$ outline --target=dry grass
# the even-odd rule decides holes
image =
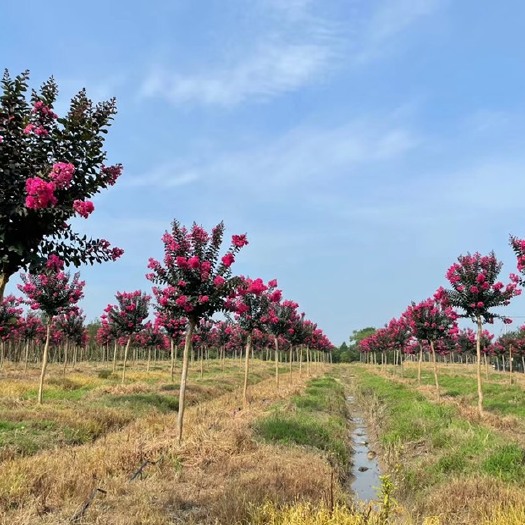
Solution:
[[[435,515],[439,524],[471,525],[475,524],[492,525],[525,525],[525,495],[521,488],[507,485],[501,481],[486,477],[479,476],[467,478],[463,477],[450,480],[431,491],[419,505],[421,515]]]
[[[66,523],[95,487],[103,488],[107,492],[98,494],[81,523],[111,524],[224,523],[248,523],[251,506],[270,500],[278,504],[292,502],[299,498],[316,502],[326,497],[330,487],[331,468],[325,458],[299,448],[293,449],[258,443],[252,438],[251,423],[267,410],[270,404],[300,392],[307,378],[294,375],[295,385],[287,385],[285,377],[281,382],[281,390],[277,393],[272,378],[250,387],[250,407],[246,410],[239,410],[240,391],[236,390],[195,405],[187,410],[185,422],[185,441],[179,447],[175,439],[175,418],[173,414],[154,413],[140,417],[118,432],[110,432],[93,443],[75,447],[43,451],[31,457],[16,458],[3,462],[0,483],[0,523],[17,525]],[[145,479],[129,481],[131,475],[145,459],[157,462],[145,468]]]

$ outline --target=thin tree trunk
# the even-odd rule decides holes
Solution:
[[[310,350],[308,346],[307,345],[306,352],[306,362],[307,376],[310,376]]]
[[[64,345],[64,354],[63,369],[63,373],[64,377],[66,375],[67,361],[67,357],[69,344],[69,340],[67,338]]]
[[[116,369],[117,350],[118,344],[117,340],[115,339],[114,343],[113,362],[113,368],[112,372],[115,373]]]
[[[171,360],[170,367],[170,377],[172,382],[174,382],[174,372],[175,362],[174,341],[173,337],[170,337],[170,362]]]
[[[488,381],[489,375],[489,371],[488,358],[486,352],[484,355],[485,372],[485,376]]]
[[[4,273],[0,273],[0,301],[2,301],[4,297],[5,288],[9,279],[10,276],[9,276]]]
[[[185,396],[188,368],[189,357],[192,349],[192,339],[193,333],[196,323],[194,320],[189,320],[187,328],[183,356],[181,379],[179,393],[179,402],[177,422],[178,436],[178,443],[180,444],[182,440],[183,430],[183,423],[185,404]]]
[[[124,356],[121,385],[122,384],[124,384],[125,380],[126,367],[128,354],[129,349],[131,340],[131,334],[128,338],[125,349]]]
[[[274,336],[275,352],[275,378],[277,390],[279,387],[279,349],[278,338]]]
[[[292,372],[293,372],[292,368],[293,360],[293,346],[290,346],[289,355],[289,380],[292,385],[293,383],[293,377]]]
[[[513,364],[512,349],[512,345],[509,345],[509,384],[512,385],[513,383],[513,379],[512,375],[513,371]]]
[[[477,379],[478,401],[478,407],[479,415],[483,417],[483,392],[482,388],[481,365],[481,347],[482,325],[482,321],[480,315],[477,318],[477,338],[476,343],[477,365]]]
[[[247,393],[248,383],[249,363],[249,359],[251,348],[252,338],[251,333],[249,333],[247,339],[245,355],[245,366],[244,375],[243,398],[243,407],[246,408],[248,404]]]
[[[202,380],[203,376],[203,366],[204,350],[202,346],[199,350],[200,356],[200,377]]]
[[[434,346],[434,341],[430,341],[430,343],[432,354],[433,364],[434,376],[438,401],[440,398],[440,393],[438,377],[438,373],[436,357]]]
[[[29,352],[29,340],[26,340],[25,343],[25,347],[24,366],[24,371],[27,371],[28,366]]]
[[[43,398],[43,387],[46,370],[48,361],[49,345],[50,339],[52,318],[50,317],[48,320],[46,334],[46,339],[44,349],[40,379],[39,385],[38,398],[38,405],[42,404]]]
[[[422,344],[419,344],[419,350],[418,369],[418,385],[421,385],[421,372],[423,357],[423,349]]]
[[[147,370],[145,371],[149,372],[150,371],[151,355],[151,347],[148,347],[148,351],[147,366]]]

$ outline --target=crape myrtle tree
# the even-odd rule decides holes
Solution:
[[[161,328],[158,324],[148,321],[144,326],[142,330],[135,335],[135,340],[140,347],[146,349],[148,353],[147,360],[147,366],[146,371],[150,372],[151,356],[151,352],[160,349],[166,350],[169,346],[168,337],[162,333]]]
[[[83,296],[83,289],[85,282],[80,280],[80,276],[78,272],[74,274],[72,280],[69,273],[64,272],[64,263],[57,255],[51,255],[41,273],[35,274],[21,274],[22,284],[17,287],[27,296],[31,309],[42,311],[45,317],[46,327],[46,335],[39,386],[38,399],[38,404],[42,404],[43,396],[43,386],[47,366],[52,323],[55,316],[70,311]]]
[[[23,322],[22,318],[23,310],[20,306],[22,302],[22,298],[17,298],[13,295],[9,295],[0,301],[0,339],[1,343],[0,362],[2,366],[5,358],[5,342],[11,338],[14,332],[20,328]]]
[[[28,366],[30,345],[36,343],[38,339],[43,339],[45,335],[46,331],[41,319],[35,312],[31,311],[26,313],[26,315],[21,321],[18,331],[20,339],[24,342],[24,371],[26,371]]]
[[[402,317],[398,319],[394,318],[389,321],[387,327],[392,343],[392,349],[394,353],[394,364],[403,366],[403,356],[406,347],[409,341],[412,337],[412,334],[407,320]]]
[[[511,299],[522,292],[518,287],[519,277],[514,274],[510,274],[510,282],[506,285],[497,280],[503,264],[497,260],[494,251],[484,256],[477,252],[473,254],[460,255],[457,262],[448,269],[446,276],[452,286],[450,290],[443,290],[443,298],[453,307],[462,310],[460,317],[471,319],[477,325],[477,342],[476,347],[477,371],[478,408],[481,417],[483,414],[483,395],[481,371],[481,338],[484,323],[492,323],[495,318],[500,318],[507,324],[513,321],[501,315],[494,313],[491,309],[509,305]]]
[[[113,326],[113,330],[117,337],[126,339],[121,383],[125,382],[126,367],[129,349],[133,335],[141,331],[144,327],[143,322],[149,316],[148,308],[151,297],[139,290],[131,292],[116,292],[117,305],[108,305],[105,309],[102,318],[104,323],[105,318],[109,324]]]
[[[105,346],[107,355],[109,355],[109,347],[110,343],[113,343],[113,358],[112,373],[115,373],[116,369],[116,364],[119,334],[117,333],[118,327],[114,324],[109,322],[106,314],[103,314],[100,319],[100,325],[96,332],[96,341],[98,345]]]
[[[155,324],[161,329],[165,331],[169,339],[170,347],[170,376],[172,383],[174,380],[174,371],[177,358],[178,343],[182,336],[185,334],[187,325],[187,318],[185,317],[176,318],[172,316],[168,309],[157,304],[156,308],[157,308],[155,320]]]
[[[217,312],[226,311],[228,307],[226,299],[235,297],[236,278],[232,277],[231,267],[239,250],[249,243],[245,235],[233,235],[228,251],[221,258],[220,251],[224,234],[224,226],[222,222],[213,228],[210,234],[194,222],[190,231],[174,219],[171,232],[166,232],[162,238],[164,246],[164,256],[163,263],[151,258],[147,266],[152,270],[146,277],[155,284],[153,291],[157,303],[155,308],[174,320],[184,317],[188,320],[185,339],[179,396],[178,427],[178,442],[182,441],[185,396],[189,357],[194,330],[201,319],[210,317]]]
[[[272,302],[269,310],[267,327],[269,332],[273,335],[275,351],[275,376],[276,386],[279,387],[279,354],[280,350],[279,343],[279,338],[285,338],[291,335],[295,323],[299,318],[298,310],[299,304],[290,300],[279,301]]]
[[[6,70],[1,81],[0,100],[0,299],[10,277],[20,269],[28,268],[33,273],[43,266],[49,255],[58,255],[66,265],[116,260],[123,252],[118,248],[111,248],[108,240],[87,238],[73,231],[68,222],[74,216],[88,217],[95,207],[89,199],[101,190],[115,183],[122,170],[122,165],[107,166],[103,139],[116,112],[115,99],[95,105],[87,98],[85,91],[80,91],[72,100],[68,113],[61,118],[53,110],[58,93],[57,85],[52,78],[45,82],[38,91],[32,91],[28,98],[28,71],[12,78]]]
[[[72,343],[76,349],[81,344],[86,336],[85,325],[85,316],[80,308],[76,307],[60,314],[55,317],[52,329],[60,331],[64,334],[63,363],[63,372],[65,376],[67,365],[69,348]],[[74,351],[72,358],[73,365],[75,365],[76,359]]]
[[[433,298],[429,298],[417,304],[412,302],[402,316],[410,327],[412,334],[420,342],[426,342],[430,347],[432,357],[435,383],[438,399],[440,396],[435,346],[436,341],[449,337],[457,332],[458,328],[456,323],[457,317],[456,312],[442,301],[443,290],[439,289]],[[421,383],[421,370],[422,350],[421,348],[418,369],[418,382]]]
[[[249,367],[249,358],[252,347],[253,332],[257,329],[265,333],[270,317],[270,311],[272,303],[277,303],[281,298],[281,291],[277,289],[277,280],[272,280],[265,284],[261,278],[253,279],[241,276],[238,280],[236,294],[235,298],[228,301],[229,307],[236,312],[236,318],[240,326],[247,334],[245,354],[244,387],[243,385],[243,404],[245,408],[248,403],[247,394]]]

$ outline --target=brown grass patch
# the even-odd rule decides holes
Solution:
[[[241,393],[239,389],[188,408],[185,420],[185,440],[180,447],[175,442],[175,415],[152,414],[134,421],[121,431],[109,433],[92,444],[39,453],[33,457],[17,458],[3,463],[0,481],[0,523],[19,524],[65,524],[95,487],[103,488],[107,494],[97,496],[82,523],[113,524],[222,523],[247,523],[251,504],[261,504],[269,499],[278,503],[303,499],[317,501],[325,497],[330,485],[330,466],[322,456],[297,448],[293,449],[257,443],[253,438],[250,424],[266,410],[269,404],[303,390],[307,378],[294,375],[295,385],[287,385],[284,377],[280,391],[276,392],[273,378],[250,386],[250,407],[239,412]],[[130,476],[145,459],[157,462],[145,468],[143,480],[129,481]],[[200,392],[206,396],[213,392]]]

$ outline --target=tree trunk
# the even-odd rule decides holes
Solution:
[[[147,367],[147,369],[146,371],[148,372],[150,371],[151,355],[151,347],[148,347]]]
[[[275,379],[277,390],[279,387],[279,349],[278,338],[274,336],[275,352]]]
[[[27,371],[28,366],[29,352],[29,340],[26,340],[25,343],[25,347],[24,366],[24,371]]]
[[[186,333],[182,367],[181,378],[179,393],[179,402],[177,422],[178,436],[178,443],[180,444],[182,440],[183,430],[183,423],[185,404],[185,396],[188,368],[189,357],[192,349],[192,338],[196,322],[193,320],[189,320]]]
[[[112,373],[115,373],[116,369],[117,350],[118,344],[117,340],[115,339],[114,345],[113,360],[113,368]]]
[[[247,393],[248,382],[249,364],[249,358],[251,349],[252,337],[250,332],[247,338],[245,357],[244,383],[243,390],[243,408],[246,408],[248,404]]]
[[[486,353],[484,355],[485,372],[485,376],[488,381],[489,378],[489,370],[488,357]]]
[[[67,338],[64,345],[64,354],[63,369],[63,373],[64,377],[66,375],[67,361],[67,357],[69,346],[69,341]]]
[[[483,417],[483,392],[482,388],[481,365],[481,347],[482,325],[482,321],[480,315],[477,318],[477,338],[476,343],[477,365],[477,379],[478,401],[478,407],[479,415]]]
[[[419,346],[419,350],[418,369],[418,385],[421,385],[421,372],[423,356],[423,348],[421,344]]]
[[[292,366],[293,362],[293,348],[294,347],[290,346],[289,355],[289,378],[290,384],[293,384]]]
[[[0,273],[0,301],[2,301],[4,297],[5,288],[9,279],[10,276],[4,273]]]
[[[437,367],[436,356],[434,346],[434,342],[430,340],[430,344],[432,353],[434,376],[438,401],[440,398],[440,393],[438,377],[438,371]]]
[[[512,349],[512,345],[509,345],[509,384],[512,385],[513,383],[512,373],[513,371],[513,364]]]
[[[46,338],[42,362],[42,366],[39,385],[38,398],[38,405],[42,404],[43,398],[43,387],[44,381],[48,360],[49,346],[51,330],[52,318],[49,318],[47,323]]]
[[[310,350],[308,346],[307,345],[306,352],[306,364],[307,376],[310,376]]]
[[[172,383],[174,380],[174,374],[175,360],[174,345],[174,341],[173,337],[170,337],[170,362],[171,360],[170,367],[170,376]]]
[[[131,334],[128,338],[125,349],[124,356],[123,368],[122,373],[122,377],[121,384],[123,385],[125,381],[125,377],[127,360],[131,339]]]

